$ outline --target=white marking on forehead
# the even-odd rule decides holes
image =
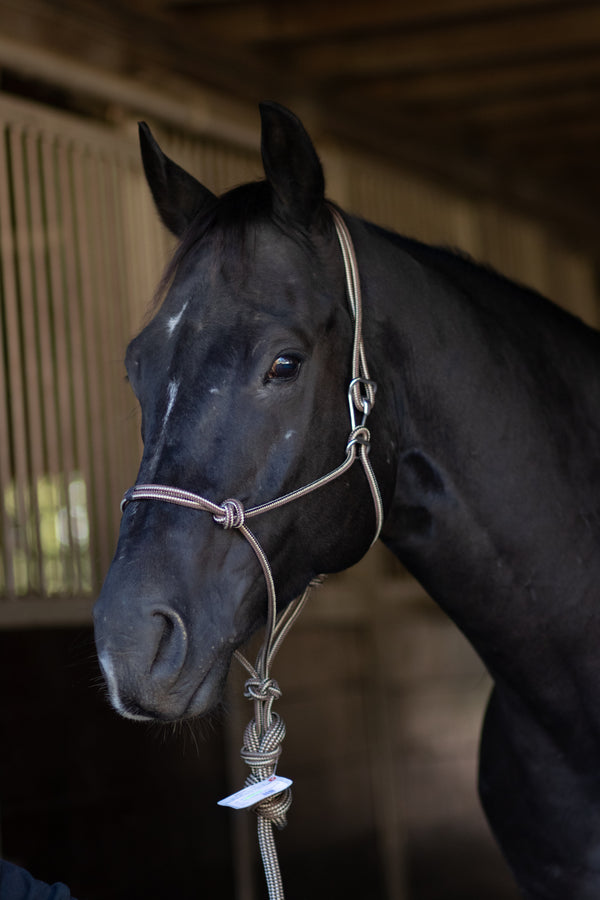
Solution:
[[[213,387],[209,389],[209,393],[212,394],[219,394],[220,392],[220,388],[216,387]]]
[[[296,433],[295,430],[290,430],[285,433],[284,438],[286,440],[288,440]]]
[[[160,432],[154,451],[149,461],[149,466],[147,478],[151,480],[155,471],[165,444],[165,436],[166,428],[176,400],[180,386],[180,382],[173,379],[168,383],[167,390],[167,405]]]
[[[181,383],[172,378],[167,385],[167,405],[158,437],[152,455],[148,457],[148,464],[144,474],[147,481],[152,481],[162,453],[165,447],[167,427],[179,390]]]
[[[167,320],[167,329],[169,337],[171,336],[179,323],[187,308],[189,301],[185,301],[185,302],[179,312]]]
[[[164,428],[171,414],[180,386],[180,382],[175,380],[171,380],[168,385],[167,392],[167,407],[163,422],[163,428]]]

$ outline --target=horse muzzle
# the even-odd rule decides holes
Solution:
[[[192,650],[193,643],[183,618],[176,610],[163,604],[155,604],[137,614],[134,629],[125,623],[117,630],[105,611],[101,595],[95,610],[95,634],[100,666],[105,679],[111,704],[124,717],[141,721],[177,721],[206,713],[220,701],[233,649],[224,647],[223,642],[212,641],[208,653],[203,653],[201,664],[194,660]]]

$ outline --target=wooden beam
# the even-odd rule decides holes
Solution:
[[[399,100],[383,104],[379,98],[377,105],[377,116],[388,123],[388,127],[407,133],[428,135],[472,127],[484,132],[507,132],[508,136],[517,135],[522,128],[531,134],[540,126],[546,127],[548,131],[562,131],[572,124],[595,122],[600,104],[600,83],[596,89],[536,93],[495,99],[486,97],[457,99],[452,103],[402,104]],[[359,111],[354,100],[352,106],[354,110]]]
[[[395,166],[404,166],[428,179],[480,201],[483,197],[541,221],[570,245],[591,253],[594,259],[598,257],[597,236],[599,221],[600,198],[597,191],[589,191],[585,194],[571,191],[569,178],[553,179],[550,183],[536,176],[535,158],[522,163],[514,159],[503,165],[501,160],[474,146],[470,151],[458,137],[448,137],[443,140],[422,140],[398,132],[375,121],[364,112],[361,116],[350,117],[344,110],[327,108],[327,118],[323,120],[323,135],[373,154],[376,148],[381,159]],[[568,158],[564,166],[570,166]]]
[[[462,109],[468,115],[484,125],[504,127],[510,121],[512,127],[518,129],[520,125],[546,121],[560,127],[560,122],[595,119],[600,108],[600,83],[594,86],[581,86],[574,88],[559,88],[554,91],[523,92],[510,97],[497,99],[481,97],[475,102],[471,100],[460,101],[450,106],[451,113],[460,115]],[[442,110],[442,118],[446,115],[447,105]]]
[[[597,50],[586,53],[578,53],[568,58],[550,59],[507,60],[503,65],[483,61],[480,65],[454,69],[448,71],[430,70],[414,73],[393,74],[388,73],[360,79],[350,76],[339,88],[339,94],[351,93],[356,100],[364,98],[365,102],[401,103],[446,103],[456,101],[483,100],[487,101],[499,96],[503,97],[569,88],[577,89],[600,80],[600,55]],[[335,85],[331,90],[330,96],[335,100],[337,93]]]
[[[365,37],[358,35],[321,42],[315,45],[290,47],[285,50],[286,65],[295,73],[298,82],[320,85],[339,82],[348,77],[354,78],[387,73],[441,72],[467,66],[495,64],[555,56],[560,59],[565,53],[588,52],[600,48],[600,5],[538,10],[526,9],[507,18],[448,23],[441,29],[418,28],[398,29],[375,35],[369,31]]]
[[[260,138],[257,109],[215,91],[190,85],[176,97],[171,92],[151,87],[140,80],[121,77],[72,58],[0,36],[0,69],[5,68],[21,73],[25,77],[45,81],[49,84],[79,91],[81,94],[100,99],[131,111],[135,115],[147,115],[172,126],[199,134],[211,134],[238,146],[256,151]],[[4,104],[10,102],[7,97],[2,99]],[[43,113],[36,111],[38,117]]]
[[[17,601],[0,603],[0,630],[7,630],[55,627],[92,626],[92,615],[93,599],[87,598],[76,598],[64,600],[54,600],[30,598],[24,598]]]
[[[545,167],[556,170],[562,168],[569,179],[585,164],[600,178],[600,168],[597,163],[600,156],[600,121],[591,117],[579,117],[566,121],[549,120],[543,121],[532,121],[529,126],[523,123],[519,128],[497,128],[489,132],[488,138],[493,147],[494,155],[501,164],[508,159],[519,159],[524,167],[530,164],[535,167],[538,174],[542,174]],[[577,164],[573,166],[573,159]]]
[[[369,3],[359,0],[305,0],[301,4],[294,0],[265,0],[233,4],[227,3],[206,3],[189,0],[170,2],[166,0],[129,0],[128,5],[142,13],[159,11],[187,24],[189,28],[204,34],[242,44],[317,40],[338,35],[362,34],[392,27],[399,28],[419,26],[431,27],[457,19],[496,15],[509,16],[523,7],[523,0],[421,0],[417,3],[399,2],[395,0],[379,0]],[[548,0],[528,0],[527,7],[543,9],[548,4]]]
[[[327,102],[322,109],[336,110],[336,116],[353,123],[355,130],[366,133],[373,150],[392,141],[402,148],[406,141],[431,147],[440,146],[471,159],[474,155],[486,160],[489,166],[501,169],[509,162],[517,162],[522,172],[529,171],[530,176],[539,180],[541,175],[540,162],[549,155],[559,164],[561,157],[565,178],[569,177],[568,160],[577,159],[580,164],[584,155],[597,159],[600,154],[600,128],[594,112],[600,104],[600,90],[568,94],[559,98],[541,95],[488,104],[412,104],[371,102],[364,95],[359,102],[354,98],[339,97],[336,105]]]
[[[202,88],[226,91],[233,97],[249,96],[260,98],[267,95],[261,88],[272,76],[272,67],[261,55],[231,44],[223,34],[217,41],[179,25],[171,18],[160,15],[143,17],[134,15],[129,7],[117,8],[90,0],[68,0],[58,5],[45,0],[24,0],[13,3],[8,0],[0,0],[0,13],[4,38],[8,44],[13,39],[43,54],[49,46],[54,54],[77,60],[88,68],[114,76],[121,76],[141,82],[151,82],[151,87],[177,95],[195,83]],[[75,79],[70,87],[75,93],[79,84]],[[182,85],[182,77],[188,81],[187,86]]]

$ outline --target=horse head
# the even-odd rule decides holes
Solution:
[[[144,451],[136,484],[169,486],[199,495],[218,505],[234,497],[240,509],[256,506],[304,486],[338,466],[344,458],[349,432],[348,398],[354,327],[347,301],[344,266],[324,188],[322,166],[299,119],[275,104],[261,105],[264,180],[241,186],[218,197],[164,154],[145,125],[139,127],[146,178],[162,221],[180,240],[162,281],[163,298],[151,321],[130,344],[125,355],[128,378],[141,407]],[[134,498],[125,506],[117,549],[95,608],[96,643],[113,706],[130,718],[173,720],[203,713],[217,704],[233,653],[266,620],[266,583],[252,548],[236,530],[223,530],[208,510]],[[362,467],[356,464],[322,488],[257,517],[251,528],[270,562],[280,607],[286,606],[317,574],[338,571],[358,561],[370,546],[376,528],[373,505]]]

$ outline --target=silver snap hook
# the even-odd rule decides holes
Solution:
[[[367,418],[371,411],[375,401],[375,397],[377,386],[376,382],[370,379],[361,376],[351,379],[348,390],[348,399],[351,427],[352,431],[365,426]],[[362,412],[362,418],[360,422],[357,421],[357,411]]]

